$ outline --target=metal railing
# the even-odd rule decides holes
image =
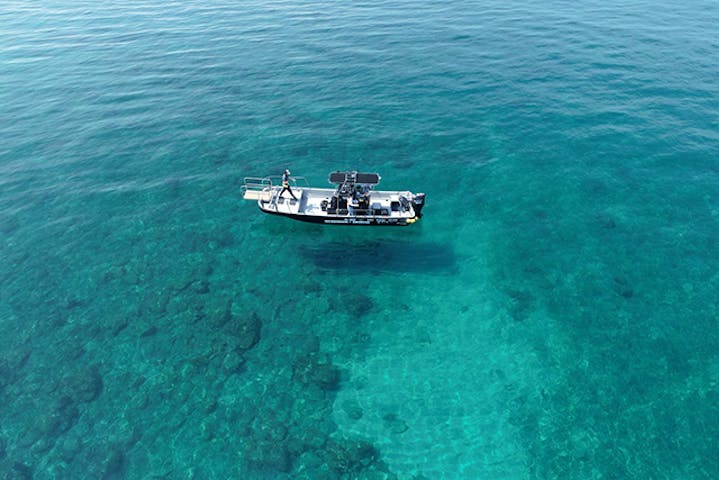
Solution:
[[[265,177],[245,177],[241,189],[244,200],[260,200],[273,203],[276,202],[276,197],[280,190],[279,187],[275,188],[272,187],[281,185],[282,176],[269,176]],[[291,177],[291,186],[307,187],[309,186],[307,178],[301,177]]]
[[[243,195],[243,199],[248,200],[257,200],[268,201],[271,199],[272,189],[272,185],[271,180],[267,177],[263,178],[257,177],[245,177],[241,189]]]

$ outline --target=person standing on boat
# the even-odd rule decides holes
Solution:
[[[294,200],[298,200],[297,199],[291,189],[290,185],[290,181],[295,179],[291,178],[289,169],[285,169],[285,170],[282,176],[282,185],[283,187],[279,195],[281,199],[285,191],[288,191]]]

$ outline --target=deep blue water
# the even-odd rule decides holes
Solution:
[[[712,479],[719,478],[719,54],[719,3],[707,1],[533,1],[184,2],[9,1],[0,6],[0,366],[0,477],[46,479],[247,478],[372,479]],[[346,168],[380,172],[383,187],[427,192],[425,218],[408,228],[372,229],[313,226],[265,216],[240,196],[244,176],[276,175],[287,167],[323,187],[329,171]]]

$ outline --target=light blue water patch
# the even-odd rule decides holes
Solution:
[[[714,441],[719,435],[717,264],[719,223],[719,114],[717,6],[714,2],[533,2],[517,5],[489,1],[216,3],[131,1],[116,5],[55,0],[38,5],[10,0],[0,10],[0,322],[0,471],[13,478],[453,478],[717,478],[719,471]],[[425,191],[425,217],[411,227],[392,229],[321,227],[263,215],[239,193],[244,177],[276,174],[286,168],[322,187],[334,169],[374,170],[382,175],[381,188]]]

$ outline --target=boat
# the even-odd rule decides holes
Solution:
[[[289,181],[291,190],[295,198],[283,189],[282,178],[278,176],[258,177],[246,177],[242,186],[244,200],[256,201],[259,208],[264,213],[282,216],[305,222],[333,225],[401,226],[411,225],[421,218],[425,200],[425,193],[415,194],[409,191],[385,191],[375,189],[381,179],[379,174],[354,171],[336,171],[329,174],[329,183],[335,186],[331,188],[310,187],[305,177],[291,177]]]

